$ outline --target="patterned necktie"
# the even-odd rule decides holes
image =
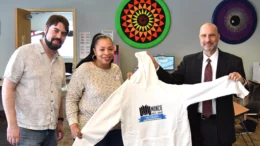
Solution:
[[[212,113],[212,100],[206,100],[208,101],[203,101],[202,114],[207,118],[209,118]],[[208,64],[206,66],[204,76],[204,82],[212,81],[212,68],[210,62],[212,61],[208,58],[207,60]]]

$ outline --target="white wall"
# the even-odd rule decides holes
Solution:
[[[14,8],[18,7],[21,8],[76,8],[77,29],[77,33],[89,31],[92,36],[96,33],[102,30],[115,30],[114,37],[115,43],[120,45],[121,67],[124,77],[127,71],[132,71],[137,64],[134,53],[141,50],[132,48],[123,42],[117,34],[115,29],[114,18],[117,8],[122,0],[115,0],[111,1],[105,0],[47,0],[43,1],[37,0],[25,0],[27,1],[10,0],[6,1],[0,0],[0,19],[1,23],[0,48],[0,76],[3,75],[6,64],[14,50]],[[170,32],[163,42],[157,46],[148,50],[154,55],[162,53],[169,55],[176,55],[176,65],[178,65],[182,59],[183,56],[189,54],[197,52],[202,50],[199,44],[198,34],[200,26],[204,23],[211,21],[212,14],[217,5],[222,1],[220,0],[198,0],[194,1],[188,0],[164,0],[170,9],[172,22]],[[223,51],[229,52],[243,58],[247,79],[251,79],[252,73],[252,62],[260,60],[259,53],[260,55],[260,26],[258,25],[255,32],[249,40],[239,45],[230,45],[220,41],[219,48]],[[248,0],[254,5],[256,10],[260,9],[260,0]],[[79,62],[79,54],[77,54],[77,59]],[[76,44],[80,44],[78,40]],[[76,52],[80,52],[78,48]],[[258,21],[259,19],[259,14],[258,15]]]

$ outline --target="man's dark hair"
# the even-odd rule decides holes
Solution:
[[[69,32],[69,23],[67,19],[63,16],[59,15],[52,15],[52,17],[51,15],[46,23],[46,27],[49,29],[50,26],[55,25],[55,26],[60,22],[63,24],[66,30],[67,35]]]

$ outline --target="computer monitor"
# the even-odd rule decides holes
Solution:
[[[169,56],[157,55],[159,56],[154,56],[155,59],[161,67],[165,70],[171,71],[174,70],[174,65],[175,57],[173,56]]]

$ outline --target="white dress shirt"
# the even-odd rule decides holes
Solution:
[[[201,81],[203,84],[204,80],[204,75],[206,66],[208,62],[207,61],[208,57],[211,61],[211,64],[210,62],[212,69],[212,81],[214,81],[216,79],[217,65],[219,53],[219,52],[218,48],[215,53],[211,56],[210,57],[206,56],[203,52],[203,61],[202,68]],[[216,101],[214,98],[212,101],[212,114],[216,114]],[[201,113],[202,113],[202,102],[200,102],[198,108],[198,112]]]

